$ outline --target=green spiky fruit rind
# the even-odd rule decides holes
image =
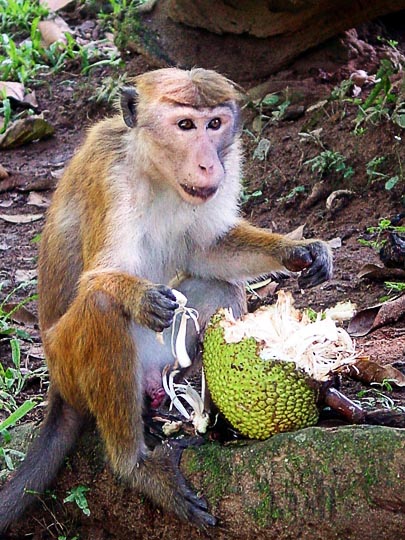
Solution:
[[[219,323],[221,316],[216,315],[207,329],[204,340],[203,363],[207,384],[214,402],[221,412],[234,428],[247,437],[257,439],[265,439],[276,433],[295,430],[315,424],[318,419],[318,410],[316,406],[317,391],[308,382],[308,377],[296,368],[295,363],[276,360],[262,360],[258,354],[258,344],[254,338],[246,338],[238,343],[225,343],[224,332]]]

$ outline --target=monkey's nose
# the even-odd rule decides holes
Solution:
[[[214,171],[214,164],[208,165],[199,164],[199,168],[200,168],[202,172],[208,175],[212,175]]]

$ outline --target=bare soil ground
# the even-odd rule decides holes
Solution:
[[[405,212],[404,177],[390,192],[384,188],[384,180],[370,182],[366,175],[366,164],[375,156],[385,156],[384,173],[390,176],[400,173],[405,166],[404,130],[389,120],[383,120],[378,125],[365,124],[365,133],[357,136],[353,131],[357,107],[342,100],[324,104],[316,118],[308,108],[329,96],[332,89],[356,69],[369,69],[373,74],[383,53],[375,36],[380,30],[402,38],[397,48],[405,54],[405,34],[398,35],[395,26],[380,26],[362,33],[376,56],[370,55],[370,49],[358,50],[354,56],[347,55],[336,62],[330,48],[318,51],[298,61],[286,71],[270,79],[270,88],[290,86],[302,91],[292,99],[291,114],[284,119],[268,123],[258,137],[252,137],[252,123],[258,112],[250,107],[245,108],[245,152],[243,213],[256,224],[285,234],[304,224],[306,237],[319,237],[326,240],[341,239],[341,247],[334,249],[335,270],[333,280],[312,290],[299,291],[295,278],[284,279],[281,286],[292,290],[298,307],[310,307],[319,310],[347,300],[354,302],[360,309],[377,303],[387,292],[383,283],[359,278],[357,274],[366,262],[380,263],[377,252],[360,244],[357,239],[367,236],[367,227],[376,226],[383,217],[391,219]],[[0,213],[11,215],[44,213],[44,208],[27,205],[29,191],[36,190],[39,180],[46,180],[49,187],[85,136],[86,127],[112,111],[109,104],[95,105],[91,99],[101,80],[110,73],[110,69],[99,69],[84,77],[74,65],[64,72],[46,80],[36,88],[39,107],[56,131],[52,138],[0,153],[0,162],[13,178],[24,178],[19,187],[0,194]],[[32,223],[13,224],[0,219],[0,278],[3,283],[2,296],[19,284],[19,271],[35,272],[38,245],[31,240],[42,230],[44,222],[42,218]],[[311,129],[322,130],[319,135],[323,147],[341,153],[356,172],[346,181],[334,171],[323,179],[329,190],[346,189],[352,192],[341,208],[330,211],[325,207],[326,194],[312,205],[308,205],[308,197],[319,178],[304,162],[319,154],[322,148],[313,142],[305,142],[300,135],[312,121]],[[373,359],[383,364],[405,361],[405,327],[403,318],[356,340],[358,347]],[[33,342],[23,344],[23,360],[32,371],[42,365],[39,331],[37,325],[28,327]],[[43,394],[47,387],[34,378],[18,397],[19,403],[32,396]],[[130,76],[151,68],[140,56],[129,60],[126,68]],[[266,138],[270,143],[266,160],[254,159],[259,138]],[[11,354],[8,340],[0,341],[1,364],[9,366]],[[354,398],[361,387],[359,383],[345,382],[342,388]],[[388,393],[398,406],[405,405],[404,392],[395,391]],[[52,538],[54,533],[38,530],[30,538]],[[37,408],[30,418],[41,420],[43,408]],[[13,302],[28,295],[25,290],[17,292]],[[88,538],[104,538],[101,531],[93,531]],[[40,194],[50,200],[53,189],[47,189]],[[303,186],[305,190],[293,195],[296,186]],[[27,307],[35,314],[35,301]],[[367,95],[371,88],[365,87],[361,96]],[[275,301],[273,295],[264,301]],[[34,285],[27,290],[34,293]],[[24,530],[24,522],[18,530]]]

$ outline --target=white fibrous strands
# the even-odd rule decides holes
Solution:
[[[163,371],[163,387],[166,393],[171,398],[170,410],[174,406],[183,417],[194,425],[196,432],[205,433],[209,423],[209,415],[204,409],[204,384],[201,395],[192,387],[188,381],[181,383],[175,383],[174,378],[181,371],[177,370],[171,370],[169,365]],[[198,312],[192,308],[186,307],[187,299],[182,293],[174,289],[171,290],[176,297],[179,307],[175,312],[172,328],[171,340],[172,352],[179,366],[183,368],[189,367],[192,363],[186,349],[186,342],[187,322],[190,318],[193,321],[196,332],[199,333]],[[189,413],[183,404],[182,400],[191,406],[193,412]],[[177,335],[176,333],[176,322],[180,316],[180,321],[178,325]]]
[[[192,387],[188,381],[181,383],[175,383],[174,380],[175,376],[179,373],[179,370],[170,371],[170,366],[166,366],[163,371],[163,386],[165,391],[171,400],[170,409],[174,406],[178,411],[186,420],[191,421],[197,433],[205,433],[209,423],[209,415],[204,409],[204,394],[199,395],[197,391]],[[182,403],[181,398],[192,407],[192,412],[189,413]]]
[[[175,296],[179,306],[175,311],[172,327],[171,343],[173,356],[176,358],[180,367],[185,368],[191,366],[192,362],[186,350],[186,338],[187,322],[190,318],[194,323],[195,328],[198,334],[199,333],[198,312],[192,308],[186,307],[187,299],[182,293],[174,289],[171,290]],[[176,336],[176,323],[179,317],[180,317],[179,327]]]
[[[290,293],[279,291],[276,305],[262,307],[255,312],[244,316],[241,320],[235,321],[231,312],[225,310],[225,319],[219,323],[224,330],[225,341],[229,343],[236,343],[247,337],[253,337],[259,344],[259,356],[264,360],[274,359],[294,362],[298,368],[302,369],[310,376],[319,381],[326,381],[333,372],[343,366],[354,363],[358,355],[355,350],[355,345],[347,332],[342,328],[336,326],[333,316],[339,320],[350,318],[353,314],[354,305],[339,305],[338,310],[315,314],[316,318],[313,322],[305,312],[301,313],[293,307],[293,299]]]

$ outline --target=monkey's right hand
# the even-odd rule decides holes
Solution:
[[[319,284],[331,278],[333,266],[331,250],[326,243],[320,240],[303,240],[290,248],[287,259],[283,261],[287,269],[293,271],[302,271],[301,275],[298,281],[300,288],[308,288]]]
[[[161,332],[172,324],[175,311],[179,306],[173,293],[170,288],[163,285],[151,285],[142,294],[140,302],[138,318],[139,323],[157,332]]]

